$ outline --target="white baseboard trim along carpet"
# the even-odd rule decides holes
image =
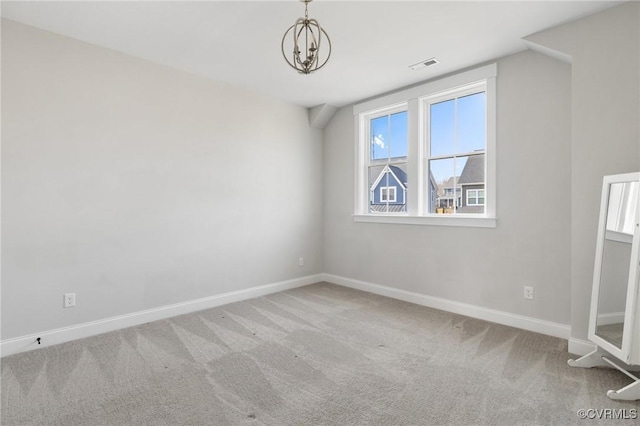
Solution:
[[[54,345],[146,323],[245,300],[312,284],[322,281],[322,274],[317,274],[299,278],[263,285],[170,305],[84,323],[76,325],[4,340],[0,344],[0,356],[6,356],[35,349]],[[37,338],[41,339],[38,345]]]
[[[491,322],[514,327],[547,335],[564,339],[570,339],[570,326],[562,324],[477,306],[422,294],[338,276],[329,274],[323,274],[324,281],[335,284],[376,294],[416,304]]]
[[[596,349],[596,345],[592,342],[580,339],[573,338],[569,338],[568,343],[568,349],[569,353],[580,355],[580,356],[588,354]]]
[[[0,344],[0,355],[6,356],[43,347],[54,345],[146,323],[266,295],[323,281],[396,299],[428,307],[560,338],[569,340],[569,352],[579,355],[583,355],[593,350],[594,346],[590,342],[571,338],[569,325],[552,322],[426,295],[330,274],[317,274],[294,279],[198,299],[76,325],[4,340]],[[40,345],[36,342],[40,337]]]

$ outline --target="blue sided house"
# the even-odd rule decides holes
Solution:
[[[400,167],[407,165],[403,164],[402,166],[394,165],[384,165],[370,187],[370,212],[406,212],[406,203],[407,173]],[[369,171],[375,173],[379,167],[376,167]],[[376,174],[371,173],[370,179]]]

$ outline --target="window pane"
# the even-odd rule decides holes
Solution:
[[[390,132],[389,125],[389,116],[384,116],[370,120],[370,135],[371,139],[370,144],[370,160],[383,159],[389,158],[389,136]]]
[[[458,189],[456,183],[454,172],[454,158],[446,158],[448,159],[429,160],[429,180],[428,184],[430,197],[429,213],[453,213],[460,193]]]
[[[403,157],[407,156],[408,149],[407,130],[407,112],[404,111],[387,115],[370,120],[370,159],[374,160]]]
[[[429,213],[441,213],[445,214],[462,213],[484,213],[485,195],[485,173],[484,154],[479,155],[456,157],[429,161],[429,196],[430,200]]]
[[[407,126],[407,112],[405,111],[404,111],[390,115],[390,120],[390,158],[406,157],[408,151]]]
[[[380,188],[388,186],[386,183],[386,177],[382,173],[385,167],[383,164],[379,166],[373,166],[369,167],[369,212],[386,212],[386,207],[385,202],[382,201],[380,195]],[[381,177],[380,181],[377,180]]]
[[[463,198],[464,204],[457,209],[457,213],[472,214],[484,214],[485,168],[485,154],[476,155],[456,158],[456,165],[463,164],[458,181],[464,195]]]
[[[407,211],[406,206],[407,196],[406,192],[407,182],[407,177],[406,172],[407,162],[390,165],[378,165],[369,167],[369,213],[399,213]]]
[[[455,99],[451,99],[440,103],[431,104],[430,109],[430,156],[437,156],[455,153]]]
[[[458,111],[457,136],[458,136],[457,153],[463,153],[472,152],[485,149],[486,131],[485,104],[485,92],[479,93],[459,98],[457,106]]]
[[[407,110],[386,115],[369,120],[370,132],[370,159],[371,163],[369,167],[369,213],[375,213],[406,212],[406,187],[407,183],[406,168],[406,162],[408,150],[407,127]]]

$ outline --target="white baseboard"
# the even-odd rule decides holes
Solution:
[[[576,354],[577,355],[582,356],[594,351],[596,349],[596,345],[589,341],[574,338],[570,338],[568,342],[568,352],[572,354]]]
[[[325,281],[331,283],[372,293],[420,305],[484,320],[556,337],[564,339],[570,339],[570,326],[562,324],[477,306],[422,294],[356,280],[329,274],[322,274]]]
[[[625,316],[625,312],[615,312],[613,313],[609,313],[599,314],[597,318],[597,325],[599,326],[603,325],[622,324],[624,323]]]
[[[0,356],[5,356],[75,340],[146,323],[223,305],[262,296],[319,282],[323,279],[322,273],[294,279],[250,288],[165,306],[71,326],[4,340],[0,342]],[[36,344],[38,336],[41,340],[41,344]]]
[[[0,355],[5,356],[58,344],[146,323],[270,294],[323,281],[441,310],[514,327],[569,340],[569,352],[579,355],[583,355],[593,350],[595,346],[589,342],[577,339],[570,338],[570,326],[464,303],[347,278],[329,274],[318,274],[198,299],[76,325],[8,339],[0,341]],[[37,344],[36,340],[40,336],[41,344]]]

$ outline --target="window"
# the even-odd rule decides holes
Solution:
[[[470,189],[468,190],[467,191],[467,200],[466,204],[469,206],[484,206],[484,189]]]
[[[402,104],[379,111],[366,117],[367,127],[365,131],[368,144],[368,148],[366,165],[367,169],[369,194],[368,213],[373,214],[389,214],[406,213],[406,205],[407,163],[408,140],[407,135],[407,114],[406,105]],[[398,188],[402,189],[403,195],[399,200],[396,193]]]
[[[485,205],[477,203],[477,189],[474,189],[476,197],[473,203],[469,203],[469,192],[467,192],[467,202],[463,205],[461,194],[464,187],[472,184],[474,188],[482,188],[485,184],[486,113],[486,92],[484,84],[476,84],[469,87],[425,98],[423,108],[425,116],[423,121],[427,159],[427,165],[429,180],[429,191],[434,192],[436,201],[428,206],[428,213],[447,214],[483,214],[485,209],[466,207]]]
[[[495,227],[495,81],[498,67],[494,64],[407,89],[354,106],[357,138],[355,220],[365,222],[397,223],[460,226],[482,226]]]
[[[381,201],[386,202],[391,202],[395,203],[396,201],[396,187],[381,187],[380,190],[380,197]]]

